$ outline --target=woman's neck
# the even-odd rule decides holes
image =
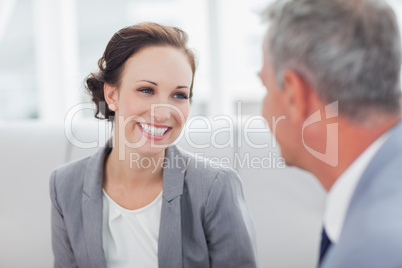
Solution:
[[[137,152],[126,152],[125,155],[129,157],[121,158],[121,154],[119,157],[119,147],[114,147],[111,152],[105,163],[105,173],[104,188],[107,189],[108,187],[119,188],[129,192],[136,191],[140,189],[145,189],[151,187],[155,187],[155,185],[162,185],[163,163],[165,154],[164,150],[161,154],[149,156],[142,155]]]

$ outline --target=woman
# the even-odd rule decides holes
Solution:
[[[113,144],[101,149],[93,156],[62,166],[52,173],[50,187],[52,203],[52,243],[56,267],[91,267],[95,268],[110,267],[202,267],[256,267],[252,227],[244,200],[239,177],[233,170],[213,167],[203,160],[196,159],[176,146],[171,145],[179,136],[189,112],[195,69],[194,53],[187,48],[187,35],[177,28],[148,23],[125,28],[116,33],[110,40],[102,57],[98,62],[99,72],[88,76],[86,85],[97,108],[96,117],[111,120],[114,124]]]

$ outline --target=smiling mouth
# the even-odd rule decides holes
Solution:
[[[150,125],[146,123],[138,123],[138,124],[142,130],[152,136],[159,137],[163,137],[166,133],[172,129],[171,127],[159,127],[161,126],[156,127],[155,125]]]

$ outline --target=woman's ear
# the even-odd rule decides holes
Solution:
[[[104,83],[104,93],[105,101],[107,102],[109,109],[113,111],[117,111],[118,109],[117,100],[118,102],[118,92],[116,87],[113,87],[106,83]]]

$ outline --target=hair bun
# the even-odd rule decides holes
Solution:
[[[104,86],[104,79],[102,78],[102,74],[92,73],[86,78],[85,83],[85,89],[86,87],[88,93],[91,95],[92,99],[96,106],[95,117],[99,119],[107,119],[111,120],[110,116],[114,116],[114,111],[110,111],[110,110],[106,108],[106,103],[103,90]]]

